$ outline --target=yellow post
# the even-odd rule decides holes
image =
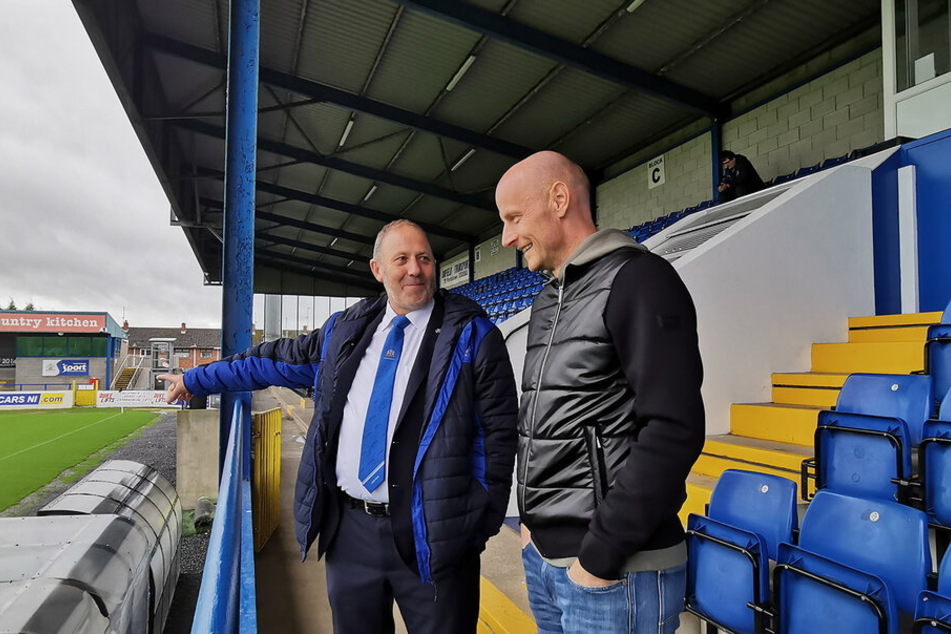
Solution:
[[[79,389],[79,381],[72,381],[73,403],[74,407],[85,406],[95,406],[97,391],[94,389]],[[83,384],[86,385],[93,386],[89,384]]]
[[[280,407],[263,412],[252,414],[252,476],[251,480],[254,540],[256,552],[261,550],[280,522],[281,431],[282,427],[282,413]]]

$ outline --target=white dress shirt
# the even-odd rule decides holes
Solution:
[[[386,476],[382,484],[371,494],[364,488],[358,475],[363,434],[368,406],[385,340],[392,327],[392,321],[396,314],[388,303],[383,317],[361,359],[348,394],[343,414],[339,439],[336,468],[338,486],[348,495],[354,498],[376,502],[388,503],[389,450],[411,373],[434,306],[433,299],[427,305],[406,315],[410,322],[404,329],[404,342],[394,380],[392,401],[389,414],[386,447]]]

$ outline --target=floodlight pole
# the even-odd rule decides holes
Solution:
[[[253,308],[254,214],[256,179],[256,154],[260,21],[260,0],[231,0],[228,54],[226,110],[224,228],[222,279],[222,355],[226,357],[241,352],[250,346]],[[223,467],[234,405],[238,400],[243,403],[243,420],[238,428],[245,437],[245,452],[250,451],[250,424],[251,400],[249,392],[224,393],[221,404],[219,428],[219,476]]]

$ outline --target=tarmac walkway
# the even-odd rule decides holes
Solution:
[[[283,410],[281,482],[281,521],[275,532],[256,558],[258,629],[262,634],[328,634],[332,633],[330,608],[327,597],[323,562],[312,556],[302,565],[294,532],[292,508],[294,483],[304,444],[304,439],[313,409],[313,403],[284,388],[272,388],[254,393],[252,410],[263,411],[279,407]],[[537,630],[530,615],[521,562],[518,535],[509,527],[503,526],[500,534],[490,540],[482,557],[482,592],[479,634],[533,634]],[[406,633],[396,609],[397,632]]]

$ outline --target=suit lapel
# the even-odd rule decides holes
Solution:
[[[386,310],[381,310],[376,316],[371,319],[353,345],[353,350],[339,367],[338,376],[339,394],[349,394],[355,374],[363,358],[375,332],[383,318]],[[343,345],[349,345],[345,341]]]
[[[436,339],[442,326],[444,311],[443,302],[437,297],[426,331],[420,345],[412,371],[410,375],[398,418],[396,428],[400,427],[409,408],[421,386],[425,383],[428,376]]]

